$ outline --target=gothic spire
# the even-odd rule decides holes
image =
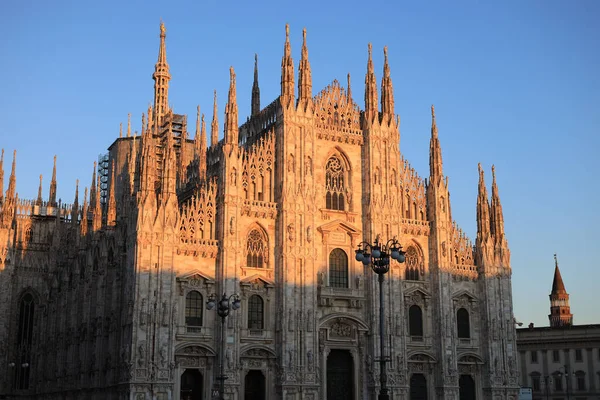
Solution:
[[[80,226],[80,235],[84,237],[87,233],[88,225],[88,203],[87,199],[88,193],[88,189],[89,188],[85,187],[84,192],[84,198],[82,210],[82,214]]]
[[[492,165],[492,171],[493,181],[492,186],[491,211],[491,230],[497,242],[501,242],[504,238],[504,223],[502,207],[500,201],[496,179],[495,170],[495,166]]]
[[[13,153],[13,158],[11,172],[9,179],[9,183],[6,195],[7,201],[8,199],[12,199],[15,197],[16,191],[16,156],[17,152],[15,149]]]
[[[96,172],[97,164],[94,160],[93,171],[92,180],[90,188],[90,204],[91,206],[95,206],[96,196]]]
[[[200,117],[200,107],[198,104],[197,108],[197,112],[196,127],[195,131],[194,144],[197,153],[200,149],[200,122],[201,124]]]
[[[351,76],[349,72],[347,75],[347,100],[348,104],[351,104],[352,100],[351,81]]]
[[[234,145],[238,145],[238,110],[236,94],[236,76],[233,67],[230,67],[230,83],[228,97],[228,101],[226,105],[225,116],[225,132],[224,136],[226,145],[228,143]]]
[[[116,200],[115,196],[116,176],[116,170],[114,160],[112,160],[111,165],[111,173],[112,171],[111,177],[109,193],[108,205],[107,214],[107,226],[116,226]]]
[[[214,148],[218,143],[218,121],[217,98],[217,93],[215,89],[214,91],[213,116],[211,124],[211,147]]]
[[[123,137],[122,133],[123,133],[122,129],[122,125],[123,125],[121,121],[119,129],[119,138],[122,138]]]
[[[55,154],[54,158],[53,171],[50,185],[49,194],[49,205],[52,206],[56,206],[56,194],[57,190],[56,171],[56,161],[57,157]]]
[[[490,235],[490,214],[488,196],[484,178],[484,173],[480,163],[478,164],[479,174],[477,207],[477,241],[485,241]]]
[[[384,117],[389,117],[393,116],[394,112],[394,104],[393,87],[388,60],[387,45],[384,48],[384,65],[382,81],[381,88],[381,110]]]
[[[258,80],[258,57],[256,53],[255,55],[254,78],[252,89],[251,110],[251,115],[253,116],[257,115],[260,111],[260,92]]]
[[[430,168],[430,178],[431,182],[437,185],[441,180],[443,175],[442,164],[442,159],[441,148],[439,140],[435,116],[435,110],[433,104],[431,107],[432,123],[431,127],[430,150],[429,158]]]
[[[102,209],[100,199],[101,196],[100,191],[100,175],[96,176],[96,172],[94,168],[94,178],[97,180],[94,183],[95,190],[94,209],[93,213],[92,230],[97,231],[101,229],[102,223]],[[94,167],[96,167],[96,163],[94,163]]]
[[[206,128],[206,124],[204,114],[202,114],[201,119],[201,132],[199,148],[199,175],[202,180],[206,177],[207,157],[207,145]]]
[[[166,56],[166,46],[165,42],[166,36],[166,29],[164,24],[161,20],[160,27],[160,44],[157,63],[156,62],[153,78],[155,82],[154,89],[154,117],[159,125],[162,121],[163,117],[168,113],[168,96],[169,82],[171,77],[169,71],[169,67]]]
[[[78,199],[79,181],[77,178],[76,182],[75,195],[74,200],[72,206],[71,220],[73,224],[76,224],[78,220],[79,206]]]
[[[145,115],[146,114],[142,113],[142,121],[141,132],[141,136],[144,136],[146,129],[146,124]]]
[[[298,88],[299,92],[298,99],[298,105],[302,102],[306,103],[312,100],[312,80],[310,63],[308,59],[308,51],[306,41],[306,27],[303,30],[303,40],[300,64],[299,67],[299,75]]]
[[[292,103],[295,97],[294,90],[294,67],[291,55],[291,46],[289,38],[289,24],[286,24],[286,38],[284,48],[284,53],[281,66],[282,70],[281,75],[281,97],[280,95],[281,104],[285,107]]]
[[[372,121],[375,116],[377,116],[378,111],[377,92],[377,85],[374,70],[372,58],[372,46],[370,42],[368,45],[368,58],[367,71],[365,79],[365,114],[368,120]]]
[[[129,137],[131,136],[131,113],[128,113],[127,131],[126,135]]]
[[[0,161],[0,203],[3,199],[4,195],[3,183],[4,185],[4,172],[3,168],[4,156],[4,149],[1,150]]]
[[[43,201],[42,194],[42,184],[43,176],[44,175],[40,174],[39,179],[39,184],[37,200],[36,201],[36,205],[37,205],[41,206]]]

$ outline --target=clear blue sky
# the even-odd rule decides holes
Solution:
[[[397,112],[401,117],[401,150],[423,178],[427,176],[431,103],[435,104],[444,161],[444,172],[449,176],[453,216],[473,240],[476,232],[477,163],[482,162],[491,185],[490,165],[495,164],[512,258],[515,315],[521,322],[547,326],[553,269],[553,252],[557,252],[576,323],[600,323],[598,243],[600,183],[597,152],[600,145],[600,1],[458,1],[398,2],[360,1],[250,2],[192,1],[188,2],[42,1],[3,0],[0,4],[0,57],[0,119],[0,147],[6,148],[5,169],[9,172],[13,149],[18,149],[17,186],[21,198],[36,197],[39,173],[44,174],[44,196],[47,196],[53,155],[58,154],[58,192],[63,201],[72,202],[76,178],[89,187],[93,161],[117,138],[120,121],[126,125],[127,113],[132,112],[133,130],[140,130],[140,119],[153,97],[152,75],[158,49],[159,19],[164,19],[167,29],[167,55],[171,70],[170,102],[177,113],[186,113],[193,127],[196,104],[212,118],[212,90],[219,92],[219,117],[222,127],[230,64],[236,69],[241,122],[249,115],[254,52],[258,53],[262,106],[278,96],[285,23],[290,23],[293,55],[297,71],[303,27],[307,28],[314,95],[335,78],[345,85],[346,73],[351,72],[354,98],[362,107],[368,42],[373,43],[377,80],[381,79],[383,45],[388,45]]]

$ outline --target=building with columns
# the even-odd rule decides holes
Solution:
[[[531,387],[533,399],[572,400],[600,400],[600,324],[588,325],[574,325],[569,303],[569,295],[566,291],[555,254],[555,268],[550,300],[551,304],[549,318],[550,327],[535,327],[531,323],[528,328],[517,329],[517,345],[519,353],[520,384],[524,387]]]
[[[287,25],[281,68],[281,94],[262,107],[256,61],[250,115],[246,123],[238,124],[236,75],[232,67],[221,139],[216,92],[209,138],[206,120],[198,111],[193,139],[185,115],[176,114],[168,102],[170,75],[167,61],[165,25],[161,24],[159,53],[154,74],[154,103],[142,116],[141,135],[131,134],[131,121],[93,169],[89,189],[77,189],[72,205],[56,201],[57,173],[55,164],[48,197],[43,197],[41,177],[38,199],[19,199],[16,194],[16,151],[6,191],[0,182],[0,320],[0,394],[32,399],[210,399],[219,373],[219,354],[224,359],[226,399],[376,399],[379,387],[379,291],[374,273],[353,257],[360,242],[397,238],[406,252],[406,263],[392,262],[384,281],[385,317],[385,354],[391,399],[516,400],[518,392],[517,350],[512,307],[510,256],[494,169],[490,199],[481,166],[476,204],[477,235],[474,245],[452,218],[448,179],[443,172],[441,143],[432,106],[429,178],[420,178],[400,150],[399,120],[395,113],[390,67],[386,48],[383,77],[378,87],[369,44],[363,109],[352,96],[349,75],[346,88],[336,80],[315,95],[313,91],[306,30],[303,34],[300,61],[296,75]],[[204,306],[212,294],[239,294],[242,306],[228,315],[223,333],[219,316]],[[4,176],[2,155],[0,178]]]

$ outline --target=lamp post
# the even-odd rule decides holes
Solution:
[[[220,382],[219,387],[219,399],[224,400],[224,383],[227,378],[224,372],[224,366],[223,357],[226,345],[226,337],[225,330],[226,328],[225,321],[231,310],[236,310],[240,308],[240,299],[237,294],[233,294],[228,297],[224,292],[221,299],[217,301],[217,296],[214,294],[210,295],[207,301],[206,306],[207,310],[212,310],[216,305],[216,310],[219,317],[221,317],[221,349],[219,353],[219,361],[220,375],[216,378]]]
[[[567,396],[566,400],[570,400],[570,376],[567,363],[564,366],[559,368],[559,371],[563,370],[564,372],[565,373],[559,372],[559,378],[562,379],[562,375],[566,376],[565,377],[566,387],[566,396]]]
[[[553,381],[549,378],[551,377],[547,375],[545,376],[544,377],[544,383],[546,395],[546,400],[549,400],[549,386],[552,382]]]
[[[359,244],[358,248],[355,252],[357,261],[361,262],[366,266],[370,266],[374,272],[378,275],[380,306],[380,324],[379,328],[380,334],[380,391],[378,396],[378,400],[389,400],[389,395],[387,385],[387,381],[386,364],[387,360],[384,355],[385,323],[384,325],[385,313],[385,308],[383,287],[384,275],[389,271],[390,265],[390,257],[395,260],[401,263],[405,262],[405,253],[396,238],[391,239],[385,244],[380,243],[378,236],[373,244],[364,241]]]

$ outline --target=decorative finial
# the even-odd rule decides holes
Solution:
[[[492,176],[495,181],[495,167],[493,164],[491,168],[492,170]]]
[[[558,267],[557,255],[558,254],[554,253],[555,266]]]
[[[431,109],[432,119],[435,120],[435,110],[434,105],[431,105]]]
[[[370,59],[372,56],[372,44],[370,43],[368,43],[368,53]]]
[[[303,29],[303,41],[305,45],[306,42],[306,31],[307,33],[305,26]]]
[[[258,56],[256,52],[255,54],[255,68],[257,66],[258,58]]]
[[[482,166],[481,168],[481,163],[478,163],[478,169],[481,175],[482,172],[483,174]]]
[[[286,34],[286,41],[289,41],[289,24],[286,23],[286,28],[285,26]]]
[[[122,123],[120,123],[119,134],[119,138],[122,138]]]
[[[388,57],[387,50],[388,50],[387,45],[385,45],[383,51],[384,49],[384,55],[386,62],[387,60],[387,55]]]
[[[160,25],[160,33],[161,37],[167,36],[166,35],[166,29],[164,23],[161,18]]]

